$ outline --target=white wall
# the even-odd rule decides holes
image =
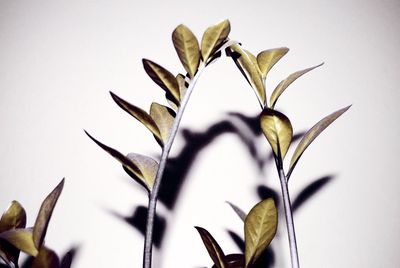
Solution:
[[[229,18],[232,26],[231,38],[242,41],[244,46],[255,53],[268,48],[286,46],[292,50],[273,70],[268,81],[270,88],[291,72],[323,62],[324,66],[307,75],[292,85],[280,100],[278,107],[290,117],[296,130],[305,130],[328,113],[352,103],[352,108],[311,146],[301,160],[290,184],[294,196],[317,177],[333,173],[334,179],[295,215],[301,263],[303,267],[398,267],[400,239],[399,179],[397,174],[399,143],[399,115],[400,39],[400,1],[195,1],[4,1],[0,1],[0,207],[5,209],[12,199],[19,200],[25,207],[32,225],[42,200],[63,176],[67,179],[63,194],[56,208],[47,237],[47,244],[60,254],[73,245],[81,245],[75,267],[141,267],[142,236],[135,230],[110,214],[110,210],[125,215],[130,215],[136,205],[146,205],[146,195],[123,171],[116,162],[97,147],[83,133],[84,128],[102,141],[126,153],[131,151],[152,155],[159,153],[159,149],[148,132],[114,104],[108,94],[109,89],[141,107],[148,107],[152,101],[164,102],[162,91],[145,75],[140,58],[149,58],[163,65],[175,73],[183,71],[172,45],[170,36],[175,26],[183,22],[200,38],[206,27],[222,19]],[[226,252],[238,251],[226,232],[227,228],[239,232],[242,228],[241,222],[223,201],[229,200],[247,210],[258,200],[255,189],[261,182],[277,189],[276,172],[272,169],[258,171],[244,146],[232,135],[223,135],[202,151],[190,172],[184,190],[173,213],[160,206],[158,211],[168,218],[169,227],[162,254],[156,255],[155,267],[197,267],[207,265],[211,262],[193,225],[206,227],[219,241]],[[228,110],[255,116],[259,109],[255,96],[230,59],[222,59],[207,70],[199,82],[181,125],[194,131],[203,131],[212,124],[226,117]],[[281,235],[276,247],[277,267],[289,267],[285,236]],[[264,139],[258,139],[258,151],[266,156],[269,148]],[[179,135],[172,154],[176,154],[183,142]]]

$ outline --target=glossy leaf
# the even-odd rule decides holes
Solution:
[[[146,72],[154,82],[167,92],[171,94],[177,102],[178,104],[180,100],[179,86],[176,79],[174,75],[167,70],[161,66],[147,59],[142,60],[144,68]]]
[[[272,198],[270,198],[260,202],[251,209],[248,215],[245,220],[245,261],[246,267],[251,266],[268,246],[274,237],[276,233],[278,220],[277,210],[274,202]]]
[[[38,250],[34,243],[32,230],[30,229],[13,229],[0,233],[0,243],[2,239],[6,241],[18,249],[32,256],[36,256],[38,254]]]
[[[142,175],[138,178],[144,182],[146,188],[150,191],[152,190],[157,172],[158,170],[158,166],[159,166],[157,161],[147,156],[142,155],[134,153],[130,153],[126,156],[138,167]]]
[[[320,64],[297,72],[296,72],[290,75],[285,79],[279,83],[272,93],[270,99],[270,107],[273,109],[279,97],[285,90],[288,86],[300,77],[305,74],[314,69],[323,65],[323,63]]]
[[[163,105],[154,102],[154,103],[151,104],[150,111],[150,115],[156,124],[160,132],[162,140],[164,144],[166,143],[169,137],[175,117],[175,112],[171,109]]]
[[[26,213],[24,209],[18,201],[12,201],[12,202],[9,207],[3,214],[0,220],[0,233],[4,231],[16,228],[25,228],[26,224]]]
[[[254,90],[260,102],[261,106],[264,106],[266,101],[266,96],[265,89],[262,77],[261,72],[258,66],[256,57],[248,51],[242,49],[240,45],[235,44],[230,47],[233,52],[232,56],[236,64],[240,70]]]
[[[58,257],[55,252],[43,246],[39,251],[39,254],[34,259],[32,263],[31,268],[59,268],[60,266],[60,262]]]
[[[341,109],[327,116],[314,125],[303,137],[296,148],[291,160],[287,177],[289,178],[291,174],[299,159],[307,148],[315,139],[317,137],[333,122],[340,116],[350,108],[352,106],[348,106],[346,107]]]
[[[196,38],[192,32],[189,28],[182,24],[173,31],[172,38],[176,51],[181,62],[191,78],[193,78],[199,66],[200,62],[200,51],[198,42]]]
[[[216,241],[208,231],[203,228],[199,227],[195,227],[199,233],[204,244],[210,256],[217,268],[227,268],[227,265],[224,259],[225,255],[220,247]]]
[[[261,72],[263,79],[265,79],[268,73],[272,68],[289,50],[288,48],[284,47],[280,48],[276,48],[267,50],[260,52],[257,56],[257,62]]]
[[[140,108],[133,105],[122,99],[112,92],[110,92],[111,95],[113,99],[120,107],[131,115],[139,121],[152,132],[158,142],[162,145],[164,145],[163,144],[160,132],[156,124],[150,115],[146,112]]]
[[[276,156],[283,160],[287,152],[292,140],[293,132],[292,126],[288,118],[283,114],[275,110],[266,107],[262,112],[260,118],[261,128],[264,134],[271,146],[275,155]]]
[[[201,50],[203,61],[206,62],[209,58],[223,43],[227,38],[230,32],[230,24],[229,20],[225,20],[215,25],[208,28],[207,28],[203,35],[201,43]]]
[[[56,187],[45,199],[42,203],[37,217],[33,229],[33,240],[36,247],[38,250],[42,246],[47,230],[49,222],[53,212],[54,208],[61,193],[64,185],[64,179],[63,178],[59,184]]]
[[[237,206],[232,203],[228,201],[226,201],[231,207],[234,211],[239,217],[241,219],[242,219],[244,222],[247,215],[244,211]]]

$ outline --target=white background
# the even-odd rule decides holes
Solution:
[[[352,104],[352,108],[320,137],[303,156],[291,179],[290,188],[294,196],[316,178],[329,174],[335,177],[295,214],[301,263],[303,267],[399,267],[400,224],[398,163],[399,131],[400,24],[400,1],[395,1],[164,1],[33,1],[1,0],[0,6],[0,207],[4,210],[13,199],[19,200],[28,211],[29,225],[33,223],[41,202],[62,177],[66,177],[66,184],[52,219],[47,236],[47,244],[61,254],[74,245],[81,247],[74,267],[141,267],[143,237],[134,229],[108,212],[112,211],[129,216],[137,205],[146,205],[146,193],[124,173],[119,164],[99,148],[84,135],[84,128],[103,142],[126,153],[133,151],[154,156],[159,153],[159,148],[148,131],[114,104],[108,94],[109,89],[135,104],[147,109],[152,101],[164,103],[163,93],[144,73],[141,62],[144,57],[154,60],[175,73],[183,72],[171,41],[171,33],[178,24],[184,23],[200,38],[206,27],[226,18],[231,20],[231,38],[242,42],[245,47],[255,53],[268,48],[287,46],[291,51],[273,70],[268,80],[269,89],[292,72],[324,62],[324,66],[296,81],[281,98],[276,107],[288,114],[296,131],[306,130],[322,117],[339,108]],[[159,212],[168,218],[169,227],[162,253],[155,255],[154,267],[189,267],[210,266],[211,262],[193,225],[206,227],[220,243],[226,254],[239,251],[225,230],[242,231],[242,223],[224,202],[228,199],[248,211],[258,200],[256,186],[263,183],[278,190],[276,172],[271,167],[260,173],[243,144],[234,135],[223,135],[200,152],[173,213],[160,206]],[[225,117],[231,110],[253,116],[260,111],[253,93],[230,59],[223,58],[205,71],[196,88],[181,125],[199,133]],[[275,241],[276,267],[290,267],[282,221],[279,240]],[[268,155],[268,144],[261,138],[257,141],[259,154]],[[176,154],[182,145],[182,136],[178,135],[172,154]]]

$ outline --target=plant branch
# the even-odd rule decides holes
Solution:
[[[156,210],[157,201],[162,179],[170,151],[177,133],[182,116],[191,94],[197,81],[201,74],[204,69],[203,65],[199,67],[199,68],[195,76],[190,80],[188,88],[182,100],[176,115],[168,140],[163,148],[161,157],[153,188],[150,193],[148,207],[147,221],[145,237],[143,259],[143,268],[151,268],[152,256],[153,234],[154,224],[155,220]]]

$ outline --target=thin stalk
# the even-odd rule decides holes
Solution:
[[[295,230],[292,211],[288,185],[284,171],[281,165],[277,165],[279,174],[283,199],[285,215],[288,234],[292,268],[300,268],[297,246]]]
[[[147,220],[146,230],[145,237],[143,259],[143,268],[151,268],[152,256],[153,234],[154,225],[156,212],[156,208],[158,196],[162,179],[170,151],[177,133],[182,116],[191,94],[197,81],[201,74],[204,69],[203,64],[198,70],[195,76],[191,80],[189,84],[188,88],[181,102],[176,115],[171,131],[170,135],[166,143],[163,148],[161,157],[153,188],[149,196]]]

